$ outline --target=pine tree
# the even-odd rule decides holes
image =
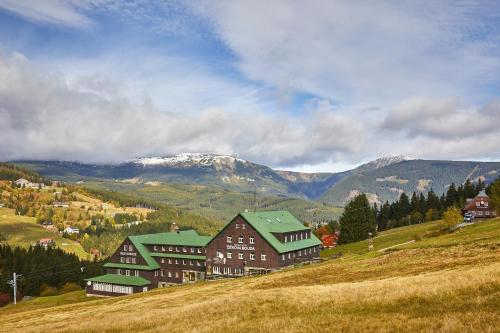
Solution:
[[[344,212],[340,219],[340,231],[339,244],[354,242],[366,239],[369,237],[369,233],[375,234],[376,230],[376,217],[375,211],[370,205],[366,195],[363,193],[354,198],[351,202],[349,202],[345,208]]]

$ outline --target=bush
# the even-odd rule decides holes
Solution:
[[[0,307],[4,306],[10,303],[10,295],[6,293],[0,293]]]
[[[60,294],[62,294],[70,292],[77,291],[83,289],[78,284],[70,282],[66,282],[60,290]]]
[[[42,297],[51,296],[55,296],[59,294],[57,288],[49,286],[47,286],[41,291],[40,296]]]

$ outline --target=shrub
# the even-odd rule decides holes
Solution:
[[[10,295],[6,293],[0,293],[0,307],[4,306],[10,303]]]
[[[51,296],[55,296],[59,294],[57,288],[49,286],[48,286],[44,288],[42,292],[41,290],[40,296],[42,297]]]
[[[60,294],[62,294],[70,292],[77,291],[83,289],[78,284],[70,282],[66,282],[60,290]]]

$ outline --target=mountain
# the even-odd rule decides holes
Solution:
[[[439,195],[446,191],[452,183],[461,184],[468,179],[474,182],[480,180],[487,183],[492,181],[500,175],[500,162],[447,161],[435,160],[405,160],[376,168],[376,163],[371,164],[371,168],[356,169],[349,175],[340,180],[321,196],[320,200],[335,205],[343,205],[358,193],[363,192],[367,194],[371,202],[378,203],[396,200],[403,191],[410,196],[414,191],[418,193],[427,193],[431,188]]]
[[[218,192],[222,191],[237,192],[252,196],[254,191],[260,195],[315,200],[329,205],[342,206],[359,192],[366,192],[372,202],[394,201],[403,191],[410,195],[414,191],[425,193],[432,188],[437,194],[443,193],[451,183],[460,184],[468,178],[474,181],[482,180],[488,183],[500,175],[500,162],[449,161],[416,159],[402,155],[382,157],[351,170],[335,173],[306,173],[278,170],[229,155],[205,154],[185,154],[160,157],[148,157],[132,159],[120,164],[86,164],[75,162],[45,161],[18,161],[17,164],[31,168],[45,176],[71,182],[104,180],[133,185],[153,186],[173,184],[215,186]]]

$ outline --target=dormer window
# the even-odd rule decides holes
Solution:
[[[128,246],[126,243],[124,246],[124,251],[128,251]]]
[[[239,223],[236,223],[235,226],[236,229],[239,229],[240,225],[239,227]]]
[[[284,240],[285,244],[288,240],[288,238],[285,234]]]

